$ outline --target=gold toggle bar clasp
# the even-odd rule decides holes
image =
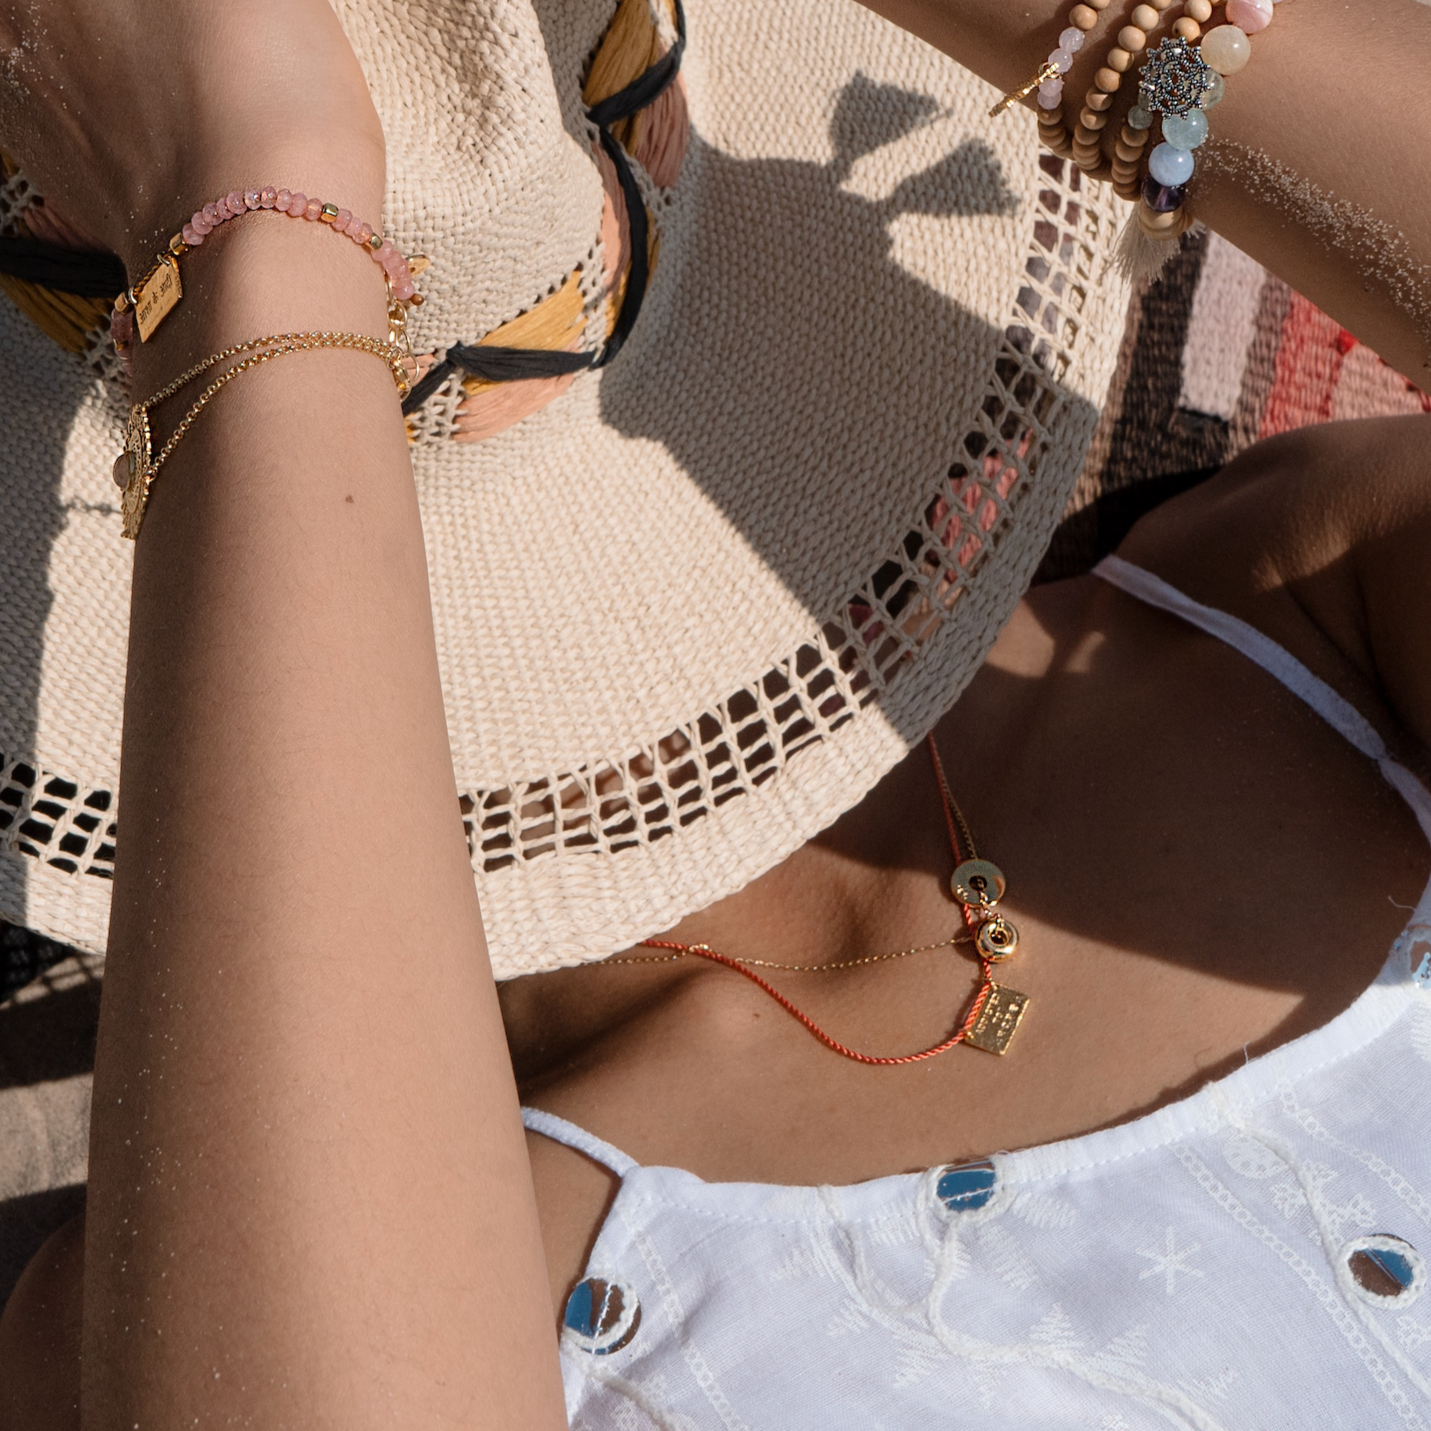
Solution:
[[[1030,81],[1022,87],[1005,95],[989,112],[991,118],[996,118],[1026,97],[1042,84],[1049,80],[1059,77],[1061,73],[1050,60],[1044,64]]]

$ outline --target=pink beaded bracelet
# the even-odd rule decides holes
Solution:
[[[188,250],[199,247],[215,228],[246,212],[264,209],[328,225],[366,250],[384,273],[392,300],[399,305],[419,306],[424,300],[414,287],[414,263],[420,273],[427,261],[416,255],[411,263],[391,242],[348,210],[285,188],[266,187],[228,193],[196,210],[144,277],[116,300],[110,328],[118,351],[126,352],[137,329],[141,341],[147,341],[182,296],[178,261]]]

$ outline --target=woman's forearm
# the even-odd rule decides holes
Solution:
[[[1190,200],[1196,215],[1299,289],[1409,377],[1431,384],[1431,113],[1424,101],[1431,64],[1431,6],[1408,0],[1284,0],[1271,27],[1253,38],[1253,57],[1246,69],[1228,79],[1226,100],[1210,113],[1213,137],[1201,152]],[[1070,0],[868,0],[873,8],[943,49],[1005,91],[1029,80],[1067,22]],[[1074,66],[1066,93],[1080,98],[1133,6],[1132,0],[1113,0]],[[1126,84],[1113,111],[1120,120],[1136,96]],[[1167,34],[1180,9],[1175,3],[1157,34]]]
[[[88,1431],[235,1422],[270,1427],[557,1427],[565,1425],[540,1240],[515,1093],[489,971],[452,777],[431,625],[422,535],[396,391],[385,365],[366,353],[324,351],[287,356],[237,379],[210,403],[156,481],[136,556],[114,911],[96,1075],[85,1294],[84,1419]],[[364,255],[320,227],[257,213],[186,261],[186,297],[135,373],[146,393],[198,357],[239,340],[299,328],[385,333],[384,288]],[[191,388],[163,408],[171,425],[194,394]]]

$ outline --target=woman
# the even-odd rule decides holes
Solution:
[[[985,1283],[910,1341],[900,1316],[998,1252],[959,1231],[959,1207],[989,1221],[988,1182],[900,1179],[904,1232],[863,1233],[858,1189],[830,1191],[817,1243],[811,1184],[851,1184],[1145,1123],[1242,1064],[1334,1023],[1372,983],[1425,885],[1426,847],[1414,813],[1361,753],[1243,655],[1094,577],[1036,590],[1020,606],[967,693],[933,730],[979,850],[1006,871],[1036,1015],[1007,1060],[964,1051],[893,1069],[838,1058],[733,971],[693,957],[559,971],[493,987],[452,788],[419,521],[391,379],[364,355],[319,351],[235,382],[175,451],[137,549],[125,737],[125,842],[115,887],[86,1227],[53,1246],[6,1317],[14,1424],[74,1424],[74,1362],[41,1367],[33,1348],[84,1299],[81,1414],[86,1428],[204,1424],[561,1426],[567,1413],[553,1330],[584,1267],[625,1162],[563,1125],[524,1142],[516,1093],[634,1157],[715,1182],[782,1184],[799,1215],[757,1248],[735,1241],[739,1206],[684,1234],[682,1258],[740,1335],[719,1366],[682,1328],[668,1250],[635,1217],[622,1267],[665,1360],[643,1369],[641,1336],[607,1347],[608,1304],[567,1357],[568,1403],[594,1424],[869,1424],[933,1404],[1005,1425],[1303,1425],[1330,1407],[1366,1426],[1430,1420],[1422,1344],[1329,1311],[1341,1352],[1280,1381],[1296,1343],[1321,1344],[1276,1280],[1290,1266],[1304,1291],[1329,1279],[1283,1238],[1246,1285],[1279,1289],[1264,1305],[1231,1290],[1225,1364],[1150,1370],[1133,1334],[1087,1353],[1047,1306],[1015,1337]],[[138,270],[178,204],[258,168],[376,215],[384,200],[384,136],[342,30],[323,3],[127,7],[52,0],[11,14],[6,131],[45,191]],[[1405,767],[1426,769],[1431,732],[1431,515],[1423,420],[1332,428],[1268,443],[1138,527],[1121,556],[1269,636],[1357,709]],[[1197,212],[1412,374],[1427,358],[1417,305],[1296,218],[1296,185],[1337,193],[1408,234],[1426,261],[1425,108],[1410,101],[1431,51],[1431,12],[1413,0],[1365,0],[1355,9],[1286,4],[1246,86],[1230,86],[1217,131],[1251,160],[1205,176]],[[835,825],[737,893],[679,920],[668,941],[790,964],[841,964],[948,936],[949,835],[926,751],[914,751]],[[154,392],[191,362],[258,331],[384,329],[384,297],[354,252],[314,244],[301,225],[240,225],[167,322],[169,342],[135,352],[135,387]],[[920,1049],[946,1036],[955,983],[944,962],[912,956],[779,985],[855,1050]],[[1022,85],[1066,22],[1061,7],[951,3],[881,8],[1000,87]],[[1194,1253],[1247,1259],[1227,1227],[1199,1237],[1169,1220],[1166,1237],[1126,1248],[1153,1270],[1155,1362],[1207,1330],[1176,1294],[1210,1279]],[[1054,1197],[1030,1202],[1103,1328],[1119,1192],[1075,1228],[1078,1193],[1063,1172]],[[378,764],[403,795],[403,840],[334,841],[331,814]],[[1317,1176],[1257,1124],[1229,1153],[1324,1223]],[[791,1320],[816,1292],[780,1299],[832,1246],[850,1277],[848,1340]],[[1414,1139],[1373,1126],[1366,1168],[1417,1156]],[[1409,1128],[1426,1116],[1427,1072],[1395,1065]],[[1038,1276],[1005,1244],[1000,1297]],[[1150,1164],[1148,1196],[1182,1188]],[[915,1262],[884,1265],[880,1248],[908,1245]],[[1317,119],[1340,95],[1335,144]],[[394,962],[422,974],[390,996]],[[1355,1117],[1360,1083],[1332,1100]]]

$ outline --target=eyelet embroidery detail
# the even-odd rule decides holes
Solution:
[[[593,1355],[604,1356],[620,1350],[630,1343],[640,1325],[641,1313],[637,1294],[630,1285],[619,1280],[588,1277],[576,1285],[568,1299],[563,1318],[565,1334],[582,1349]]]
[[[941,1171],[936,1184],[936,1196],[949,1212],[970,1212],[984,1208],[994,1196],[997,1178],[994,1166],[988,1159],[966,1164],[949,1166]]]
[[[1425,1260],[1418,1251],[1403,1239],[1389,1234],[1381,1233],[1354,1238],[1342,1249],[1342,1279],[1352,1293],[1365,1302],[1375,1307],[1393,1307],[1399,1312],[1410,1306],[1424,1291],[1427,1280]]]

